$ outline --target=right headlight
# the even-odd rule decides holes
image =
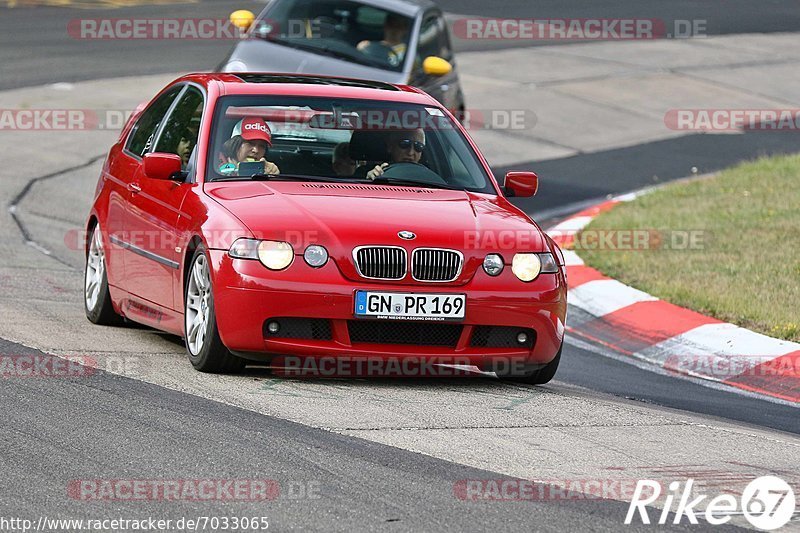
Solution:
[[[234,242],[229,251],[231,257],[242,259],[257,259],[267,268],[273,270],[282,270],[288,267],[292,262],[294,258],[294,251],[291,245],[287,242],[265,240],[261,241],[254,239],[241,238]]]
[[[518,279],[524,282],[529,282],[534,280],[538,277],[540,273],[558,273],[558,266],[555,259],[551,253],[516,253],[512,262],[512,271]]]

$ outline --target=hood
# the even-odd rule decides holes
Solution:
[[[244,64],[237,71],[258,72],[275,72],[323,75],[373,80],[396,84],[407,84],[407,76],[402,72],[391,71],[351,62],[328,56],[294,48],[259,39],[248,39],[239,43],[232,52],[226,63],[222,65],[223,70],[234,74],[238,69],[230,70],[225,66],[236,60]]]
[[[500,253],[509,264],[516,251],[548,251],[541,230],[523,214],[501,197],[460,191],[365,184],[306,182],[276,182],[213,182],[205,185],[206,192],[243,222],[257,238],[286,241],[293,245],[296,253],[302,254],[306,245],[323,244],[346,276],[358,279],[352,267],[352,252],[355,247],[365,245],[381,245],[402,246],[409,252],[418,247],[450,248],[461,251],[465,257],[464,274],[474,273],[475,265],[480,266],[487,253]],[[403,240],[397,234],[401,231],[411,231],[417,236],[412,240]]]

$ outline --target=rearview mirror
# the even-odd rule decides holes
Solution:
[[[145,176],[152,179],[165,180],[173,179],[176,175],[180,176],[182,169],[182,160],[177,154],[153,152],[144,155],[144,172]]]
[[[538,177],[535,173],[531,172],[512,171],[507,173],[505,177],[504,190],[506,196],[513,197],[530,197],[535,195],[538,189]]]
[[[450,73],[453,67],[450,62],[440,57],[434,56],[428,56],[423,62],[423,70],[425,74],[433,76],[443,76]]]
[[[238,10],[231,13],[230,18],[231,23],[238,28],[243,31],[247,31],[253,23],[255,19],[254,13],[248,10]]]

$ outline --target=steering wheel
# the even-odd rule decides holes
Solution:
[[[385,168],[383,174],[377,178],[381,177],[403,179],[412,179],[421,183],[425,183],[447,185],[447,182],[443,178],[423,164],[410,162],[399,162],[391,164]]]
[[[397,66],[401,63],[400,58],[396,52],[389,46],[379,41],[371,41],[368,45],[360,49],[360,51],[369,57],[383,61],[388,61],[389,64],[393,66]]]

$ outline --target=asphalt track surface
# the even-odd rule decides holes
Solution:
[[[214,479],[267,480],[280,488],[274,500],[229,503],[156,501],[126,502],[116,509],[126,518],[219,516],[268,516],[271,530],[323,531],[472,531],[490,528],[500,531],[551,530],[572,531],[617,531],[628,507],[624,502],[581,500],[558,502],[506,502],[502,505],[486,505],[454,498],[454,486],[461,480],[496,480],[512,478],[267,416],[103,372],[87,378],[52,380],[45,389],[38,380],[7,380],[0,390],[0,405],[26,406],[5,412],[0,439],[3,445],[4,474],[0,482],[0,516],[47,517],[85,519],[108,515],[108,502],[63,497],[70,482],[85,479]],[[0,340],[0,351],[15,351],[22,356],[38,353]],[[628,525],[631,531],[651,531],[653,526]],[[692,529],[685,524],[675,530]]]
[[[252,478],[255,471],[285,487],[311,480],[320,484],[321,499],[282,499],[267,512],[277,529],[392,530],[476,530],[491,524],[493,528],[530,529],[532,521],[545,529],[616,531],[627,506],[614,502],[513,503],[501,506],[462,504],[452,497],[455,480],[497,478],[497,474],[251,412],[100,371],[88,380],[49,380],[46,387],[36,380],[6,380],[0,388],[0,405],[5,406],[0,439],[4,449],[4,475],[0,482],[0,515],[95,516],[109,507],[51,496],[64,493],[65,481],[96,473],[95,477],[108,479],[130,477],[175,478]],[[229,43],[138,43],[133,50],[128,43],[79,42],[66,37],[64,22],[77,17],[141,16],[144,8],[105,10],[51,8],[0,8],[0,90],[58,82],[209,68],[225,56]],[[557,185],[542,191],[535,203],[519,203],[531,212],[543,204],[555,208],[684,176],[692,166],[708,172],[757,155],[798,151],[792,134],[761,134],[733,136],[692,136],[530,164],[541,176],[558,176]],[[567,346],[557,380],[646,403],[695,412],[793,433],[800,433],[796,409],[665,377],[572,345]],[[623,2],[537,2],[535,17],[639,16],[672,19],[710,18],[709,33],[727,33],[795,30],[800,22],[800,6],[793,3],[728,1],[722,14],[708,2],[644,2]],[[258,9],[260,3],[208,1],[202,3],[146,7],[147,16],[198,16],[227,16],[232,7]],[[440,2],[444,9],[465,14],[504,17],[532,17],[529,1],[512,1],[490,6],[472,0],[464,2]],[[235,515],[256,510],[252,504],[204,505],[202,515]],[[169,504],[164,516],[197,515],[197,504]],[[33,351],[0,339],[0,353],[19,355]],[[160,503],[148,502],[147,506],[126,508],[144,516],[158,514]],[[586,175],[596,176],[587,184]]]
[[[258,13],[264,2],[203,0],[199,2],[114,8],[0,7],[0,90],[58,82],[178,71],[205,70],[222,60],[232,45],[229,41],[83,41],[71,38],[66,28],[69,21],[79,18],[171,17],[226,18],[233,8],[246,8]],[[760,155],[797,152],[798,144],[796,134],[760,132],[741,135],[691,135],[558,159],[515,164],[512,170],[534,170],[548,183],[535,197],[514,202],[527,211],[535,213],[546,206],[549,213],[577,204],[687,176],[694,166],[700,173],[711,172]],[[776,1],[754,3],[747,0],[728,0],[723,7],[717,2],[689,1],[580,1],[566,3],[554,0],[537,2],[534,10],[528,0],[510,0],[488,6],[480,0],[443,0],[438,3],[446,12],[485,17],[558,18],[625,18],[648,17],[666,21],[698,19],[707,20],[708,34],[791,31],[800,26],[800,4]],[[713,392],[721,401],[708,402],[709,389],[680,380],[655,376],[618,362],[610,365],[575,348],[575,360],[566,355],[558,379],[618,395],[636,397],[642,400],[793,432],[800,428],[791,408],[724,392]],[[469,50],[493,48],[490,41],[470,43],[459,39],[455,44]],[[494,168],[496,176],[503,176],[510,168]],[[544,226],[558,217],[546,217],[538,221]],[[725,409],[726,402],[739,406],[735,409]],[[637,395],[628,393],[639,384]]]
[[[229,41],[140,41],[82,40],[71,37],[67,30],[69,22],[76,19],[145,17],[152,18],[203,18],[226,19],[234,9],[249,9],[257,14],[265,2],[250,0],[201,0],[197,2],[153,5],[143,2],[135,6],[112,9],[102,8],[24,7],[25,0],[18,0],[20,7],[9,9],[6,1],[0,1],[0,90],[62,81],[69,82],[92,79],[142,75],[163,72],[206,70],[219,64],[234,45]],[[665,25],[672,28],[675,20],[704,20],[707,35],[796,31],[800,24],[800,3],[781,0],[726,0],[722,1],[688,0],[669,1],[655,0],[583,0],[575,1],[551,0],[531,2],[527,0],[508,0],[488,3],[482,0],[442,0],[437,3],[447,12],[465,15],[504,18],[647,18],[663,20]],[[454,45],[457,51],[470,51],[519,46],[536,46],[553,42],[523,41],[502,42],[457,40]],[[84,4],[103,3],[98,0],[82,0]]]

